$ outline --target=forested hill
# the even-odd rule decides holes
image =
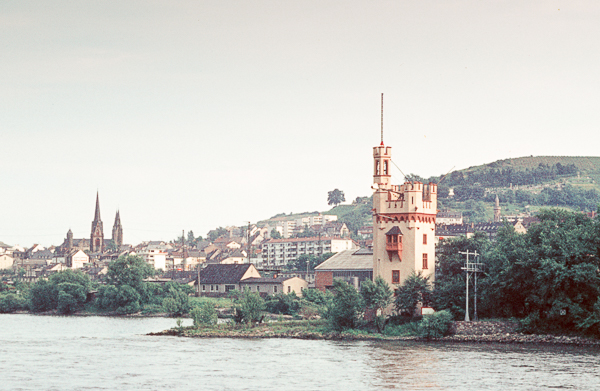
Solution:
[[[507,187],[514,185],[534,185],[552,181],[566,177],[574,177],[578,175],[588,177],[597,183],[600,178],[600,157],[571,157],[549,156],[535,157],[534,156],[500,160],[485,165],[475,166],[453,172],[444,179],[443,185],[451,187],[458,186]]]

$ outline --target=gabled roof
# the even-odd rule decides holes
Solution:
[[[345,250],[338,253],[316,267],[315,270],[319,271],[338,270],[373,270],[373,253],[367,249],[361,249],[357,250]]]
[[[249,268],[254,266],[250,264],[208,264],[200,273],[200,284],[236,284],[240,282]]]

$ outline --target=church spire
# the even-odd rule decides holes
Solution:
[[[91,252],[102,252],[104,248],[104,243],[103,224],[101,220],[100,214],[99,199],[99,195],[97,191],[95,214],[92,226],[90,240],[90,248]]]
[[[94,221],[101,221],[100,213],[99,200],[99,194],[97,190],[96,204],[95,211]]]
[[[112,239],[118,250],[123,244],[123,230],[120,219],[120,212],[121,211],[117,210],[113,227],[112,234]]]

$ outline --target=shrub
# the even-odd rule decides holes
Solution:
[[[195,327],[198,327],[202,325],[213,325],[217,323],[218,319],[217,312],[213,304],[209,303],[201,303],[201,304],[193,308],[190,312]]]
[[[440,338],[448,334],[451,326],[453,322],[453,317],[451,313],[447,310],[443,310],[435,313],[431,315],[424,316],[422,320],[419,323],[418,330],[421,337],[428,339]]]
[[[253,324],[262,322],[264,317],[263,312],[265,309],[265,301],[256,293],[245,292],[237,302],[235,308],[234,320],[238,323],[244,323]]]
[[[140,307],[140,295],[135,289],[128,285],[123,285],[118,288],[117,301],[116,299],[117,305],[116,312],[123,314],[129,314],[134,313],[139,311]]]
[[[419,322],[407,322],[407,323],[395,325],[393,324],[389,324],[384,328],[383,334],[387,336],[414,336],[419,335]]]
[[[10,293],[0,295],[0,313],[12,313],[18,310],[24,309],[26,306],[26,300],[18,295]]]
[[[302,299],[313,303],[320,306],[325,306],[329,304],[332,299],[332,294],[328,291],[325,293],[318,289],[306,289],[301,293],[303,294]]]
[[[300,308],[300,301],[294,292],[290,292],[292,293],[286,294],[280,293],[269,298],[266,302],[266,310],[271,313],[276,314],[294,315],[297,314]]]
[[[325,316],[329,321],[332,328],[339,331],[356,327],[362,307],[362,298],[355,288],[344,281],[336,279],[333,284],[334,297],[331,304],[329,305]]]

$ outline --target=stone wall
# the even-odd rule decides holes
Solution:
[[[455,335],[484,335],[507,334],[515,334],[519,323],[507,321],[474,321],[470,322],[458,321],[454,323],[453,331]]]

